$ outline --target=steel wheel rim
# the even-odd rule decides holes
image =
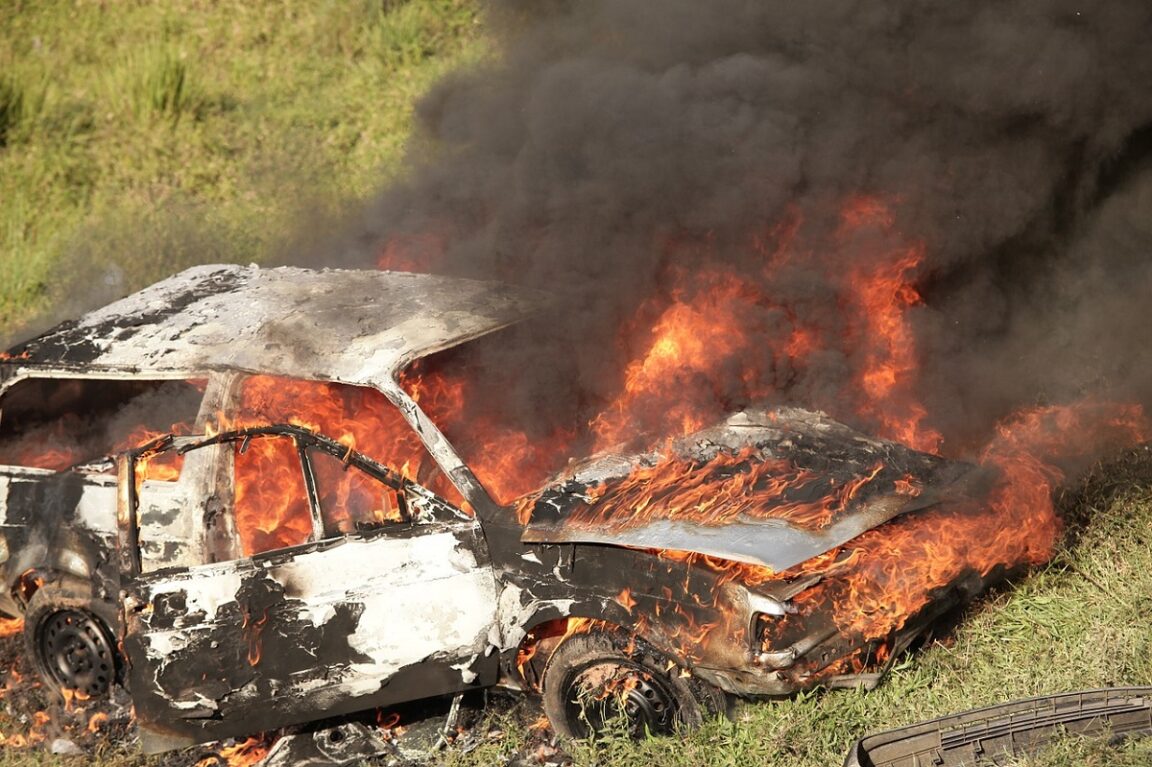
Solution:
[[[571,729],[581,737],[601,732],[613,718],[622,717],[632,737],[638,738],[650,733],[654,735],[668,735],[674,731],[676,706],[671,692],[661,680],[647,671],[634,665],[615,662],[600,662],[587,665],[571,674],[565,699],[565,710]]]
[[[42,664],[53,681],[62,688],[76,691],[93,698],[102,696],[108,690],[114,675],[114,655],[105,630],[94,616],[79,610],[61,610],[50,615],[41,623],[37,644]]]

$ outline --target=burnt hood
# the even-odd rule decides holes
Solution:
[[[869,437],[820,413],[794,407],[743,411],[714,426],[674,442],[664,449],[639,455],[604,454],[577,465],[542,491],[521,501],[522,517],[529,516],[521,541],[533,543],[590,543],[691,552],[783,571],[841,545],[901,514],[974,495],[987,481],[986,473],[969,464],[951,461],[889,441]]]

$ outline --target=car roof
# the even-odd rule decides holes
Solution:
[[[10,349],[6,355],[7,379],[48,375],[56,371],[92,376],[103,374],[187,377],[210,370],[236,370],[379,387],[414,360],[510,325],[538,311],[546,301],[541,293],[498,283],[434,275],[396,272],[225,265],[195,266]]]

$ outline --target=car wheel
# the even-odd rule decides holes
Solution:
[[[116,619],[113,606],[86,597],[82,597],[54,585],[46,585],[34,594],[25,613],[25,649],[36,671],[46,686],[61,694],[65,691],[81,694],[89,698],[105,697],[116,681],[119,666],[114,633],[109,627]]]
[[[574,635],[560,644],[546,664],[542,678],[543,707],[555,731],[562,737],[583,738],[598,734],[620,722],[634,739],[648,735],[668,735],[678,730],[698,727],[706,718],[724,710],[724,695],[714,687],[688,674],[641,639],[624,637],[607,631]]]

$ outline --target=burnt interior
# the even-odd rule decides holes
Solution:
[[[400,384],[411,395],[424,393],[417,399],[493,499],[502,506],[539,487],[541,483],[561,470],[573,456],[587,455],[593,440],[583,429],[603,404],[602,399],[574,395],[569,381],[577,372],[570,357],[548,356],[548,364],[533,366],[528,376],[520,356],[525,348],[536,349],[542,361],[546,351],[567,343],[553,332],[557,325],[555,312],[544,312],[536,320],[509,327],[417,360],[399,375]],[[513,471],[498,451],[511,447],[517,452]]]
[[[144,380],[31,378],[15,383],[0,400],[0,464],[62,469],[80,462],[111,454],[141,435],[184,429],[195,422],[203,396],[203,382],[175,380]]]

